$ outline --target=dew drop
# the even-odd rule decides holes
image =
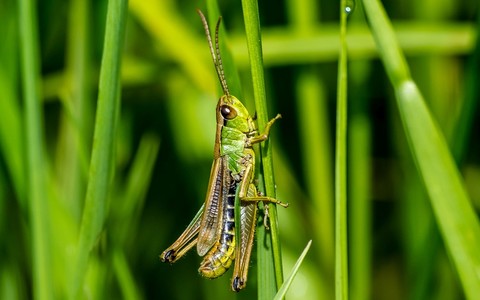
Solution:
[[[346,3],[344,10],[347,15],[350,15],[354,11],[356,4],[355,0],[347,0]]]

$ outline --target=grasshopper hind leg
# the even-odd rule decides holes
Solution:
[[[253,202],[240,202],[240,213],[239,218],[240,222],[237,226],[239,227],[238,242],[236,246],[236,256],[233,274],[231,283],[231,287],[233,291],[237,292],[246,287],[246,284],[251,254],[254,242],[254,238],[257,218],[257,203]],[[254,197],[258,194],[255,185],[251,183],[248,187],[247,196]]]

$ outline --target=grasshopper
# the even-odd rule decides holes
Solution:
[[[232,291],[239,291],[246,286],[248,271],[256,224],[258,202],[275,203],[285,207],[289,206],[273,198],[261,195],[254,184],[255,160],[254,144],[260,143],[268,138],[270,129],[273,123],[282,116],[278,115],[268,122],[262,134],[257,131],[254,121],[242,103],[234,96],[230,94],[224,73],[218,42],[218,34],[221,18],[218,19],[215,30],[215,49],[213,45],[208,24],[202,12],[198,10],[203,24],[216,71],[223,90],[224,95],[220,97],[216,107],[216,120],[217,124],[214,151],[214,156],[206,198],[204,203],[194,218],[179,238],[160,255],[161,261],[173,263],[196,245],[198,255],[203,257],[199,270],[200,274],[207,278],[214,279],[224,274],[235,260],[231,285]],[[264,223],[267,228],[268,210],[264,210]],[[236,229],[235,220],[240,223]],[[236,198],[238,202],[236,207]]]

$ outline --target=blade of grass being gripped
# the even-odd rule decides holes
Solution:
[[[274,300],[280,300],[284,298],[300,267],[305,257],[309,250],[312,243],[311,239],[307,244],[301,255],[300,255],[292,269],[291,273],[290,274],[280,288],[278,292],[275,296]]]
[[[363,0],[365,11],[383,63],[396,94],[396,101],[401,117],[407,139],[418,170],[428,193],[430,201],[446,247],[460,278],[467,299],[477,299],[480,288],[480,255],[480,227],[478,219],[464,186],[463,181],[448,147],[444,137],[431,115],[419,90],[411,78],[406,61],[396,39],[391,25],[381,3],[377,0]]]
[[[253,0],[242,0],[247,45],[250,59],[250,64],[257,117],[258,126],[260,131],[264,128],[269,119],[267,106],[264,77],[262,49],[260,30],[260,21],[257,1]],[[270,235],[272,246],[267,248],[261,240],[257,239],[258,271],[258,295],[259,299],[272,299],[283,282],[283,272],[277,223],[277,213],[275,205],[267,204],[269,206],[270,218],[270,234],[265,232],[267,240]],[[266,195],[275,198],[275,182],[273,174],[272,154],[270,144],[268,140],[260,146],[261,152],[261,163]],[[271,264],[265,261],[269,256],[273,258],[274,276],[264,276],[266,272],[272,273]],[[258,237],[262,237],[262,232],[266,229],[262,226],[258,228]],[[265,262],[265,265],[260,265],[261,262]]]
[[[106,214],[106,205],[112,176],[111,172],[113,159],[113,139],[115,135],[115,121],[119,112],[121,54],[124,40],[128,1],[123,0],[119,1],[109,1],[108,6],[104,46],[100,76],[97,113],[95,123],[94,138],[92,156],[90,164],[89,178],[83,214],[72,279],[69,292],[69,299],[77,299],[80,295],[80,287],[82,286],[88,265],[89,255],[102,229]]]
[[[335,295],[336,299],[348,299],[348,277],[347,236],[347,176],[346,171],[347,149],[347,55],[346,32],[346,25],[348,13],[347,9],[352,9],[347,6],[346,0],[342,0],[340,7],[340,50],[338,67],[337,90],[337,110],[336,133],[335,175]]]
[[[46,159],[44,145],[42,112],[39,87],[40,82],[39,52],[35,1],[29,0],[19,0],[18,13],[21,63],[25,116],[26,144],[26,156],[28,191],[29,222],[32,240],[33,282],[33,295],[35,299],[52,299],[54,294],[50,252],[49,207],[46,185]]]

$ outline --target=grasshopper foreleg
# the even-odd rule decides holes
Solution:
[[[281,116],[280,114],[277,114],[275,118],[271,119],[266,125],[263,133],[257,135],[246,140],[246,146],[250,146],[254,144],[262,142],[268,139],[269,133],[270,133],[270,129],[274,122],[282,117]]]

